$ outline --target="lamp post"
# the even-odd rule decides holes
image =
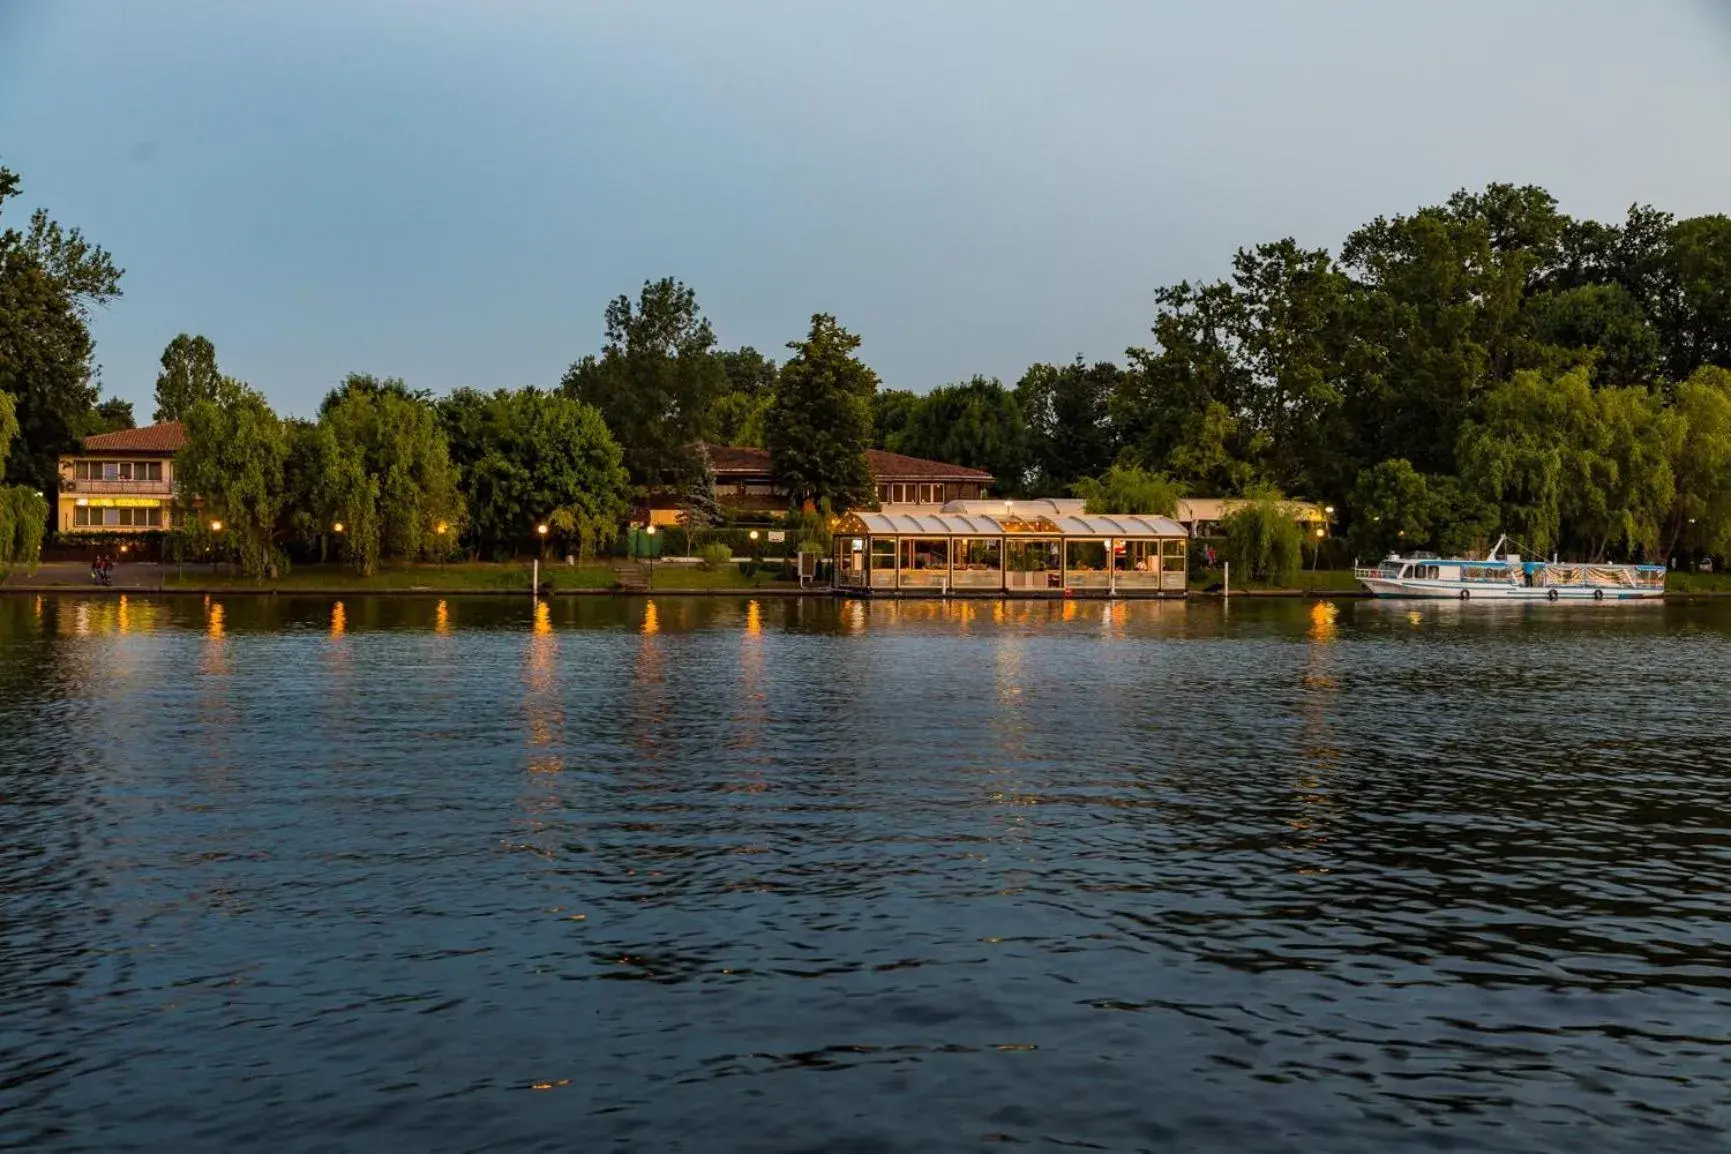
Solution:
[[[436,525],[434,531],[439,540],[439,564],[442,573],[445,567],[447,545],[444,539],[448,531],[448,523],[440,520]]]
[[[222,531],[224,523],[220,520],[214,519],[209,522],[209,530],[214,536]],[[220,553],[215,551],[215,547],[213,544],[213,550],[216,558],[212,566],[220,573]]]
[[[1313,557],[1313,573],[1319,570],[1320,550],[1336,508],[1330,504],[1323,507],[1324,519],[1323,525],[1316,530],[1316,542],[1315,553]]]
[[[650,539],[647,551],[649,564],[647,573],[646,590],[653,591],[653,567],[655,552],[653,539],[656,532],[656,526],[652,523],[646,527],[645,533]]]

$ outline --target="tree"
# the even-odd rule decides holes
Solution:
[[[1485,500],[1498,508],[1500,527],[1528,549],[1543,556],[1560,547],[1565,518],[1602,521],[1607,515],[1606,485],[1612,478],[1604,430],[1585,369],[1577,369],[1551,381],[1535,372],[1520,373],[1484,397],[1479,414],[1462,432],[1459,452],[1462,480]]]
[[[0,576],[4,576],[13,566],[22,565],[33,569],[38,560],[49,513],[47,501],[42,494],[26,485],[4,486],[7,450],[19,431],[14,399],[8,393],[0,392]]]
[[[288,531],[285,466],[289,448],[288,429],[260,394],[239,382],[226,379],[219,384],[215,398],[197,401],[185,416],[187,443],[175,460],[177,500],[183,507],[199,509],[199,519],[193,526],[193,536],[237,557],[243,573],[256,578],[277,577],[286,564],[280,546]],[[222,524],[219,531],[209,529],[213,521]]]
[[[1021,490],[1026,459],[1026,433],[1021,409],[1013,395],[997,379],[975,376],[966,383],[936,387],[922,398],[896,442],[896,451],[987,471],[997,479],[999,487],[1014,493]]]
[[[626,514],[627,477],[619,444],[614,440],[598,410],[563,393],[527,388],[482,394],[470,389],[459,389],[438,404],[459,474],[472,540],[481,551],[497,556],[510,554],[534,540],[536,523],[558,516],[562,531],[575,535],[580,549],[588,553],[611,542]]]
[[[1292,505],[1273,487],[1260,487],[1248,495],[1246,503],[1222,519],[1221,528],[1226,539],[1227,556],[1252,579],[1262,579],[1276,585],[1286,584],[1303,566],[1303,531],[1298,525]]]
[[[33,214],[26,229],[7,228],[0,232],[0,389],[14,396],[19,433],[9,449],[8,468],[14,480],[50,494],[57,490],[57,457],[77,448],[99,394],[95,386],[94,344],[87,327],[91,310],[118,298],[121,273],[107,252],[87,242],[78,229],[63,229],[40,209]],[[0,166],[0,208],[17,193],[19,181],[15,174]]]
[[[623,295],[606,306],[606,345],[600,357],[586,357],[570,366],[561,385],[570,396],[597,409],[624,450],[626,465],[635,483],[643,485],[677,484],[689,466],[690,447],[708,435],[712,404],[726,388],[728,376],[713,351],[715,337],[709,321],[702,317],[693,291],[672,277],[643,284],[636,307]]]
[[[1353,520],[1348,538],[1356,552],[1365,557],[1380,557],[1399,550],[1417,548],[1428,544],[1431,530],[1431,494],[1425,478],[1405,458],[1383,461],[1361,475],[1351,497]]]
[[[1152,473],[1135,466],[1115,465],[1110,467],[1099,477],[1084,477],[1073,485],[1074,495],[1083,499],[1085,512],[1089,514],[1151,514],[1173,516],[1182,489],[1165,474]]]
[[[161,368],[155,384],[155,411],[152,419],[157,422],[181,420],[197,401],[214,398],[221,379],[213,343],[204,336],[190,336],[183,332],[175,337],[165,348],[160,359]]]
[[[1676,388],[1675,412],[1681,427],[1675,459],[1675,501],[1668,520],[1667,553],[1673,553],[1684,543],[1720,555],[1731,553],[1731,371],[1714,367],[1703,367]]]
[[[1022,413],[1027,436],[1028,488],[1033,493],[1062,493],[1083,478],[1105,470],[1118,455],[1118,436],[1111,412],[1111,400],[1119,388],[1123,370],[1108,361],[1088,366],[1079,355],[1070,365],[1037,364],[1030,367],[1015,386],[1015,397]]]
[[[844,509],[870,503],[873,484],[865,454],[872,435],[872,404],[878,381],[875,373],[854,355],[862,341],[827,314],[814,314],[806,340],[788,344],[795,355],[784,365],[765,426],[775,480],[790,494],[796,506],[828,500],[835,508]]]
[[[725,392],[756,398],[773,393],[779,373],[776,361],[764,356],[751,346],[744,346],[736,350],[722,350],[714,354],[726,381]]]
[[[354,528],[343,535],[345,546],[356,556],[362,575],[372,575],[372,557],[421,559],[444,547],[436,528],[442,524],[454,532],[460,523],[462,508],[456,468],[450,462],[445,433],[436,410],[425,394],[412,392],[396,377],[380,380],[368,374],[352,374],[322,403],[318,423],[330,427],[338,454],[354,459],[342,469],[366,477],[366,485],[351,486],[346,490],[355,507],[339,511],[342,520]]]
[[[132,402],[118,398],[109,398],[96,406],[86,427],[85,436],[109,432],[128,430],[136,427]]]
[[[728,446],[762,447],[765,439],[765,422],[774,394],[734,391],[723,394],[714,404],[710,424],[710,433],[715,443]]]
[[[679,508],[680,521],[687,531],[687,551],[691,552],[691,543],[699,538],[702,531],[720,523],[725,519],[718,497],[715,473],[707,447],[698,446],[690,482],[680,501]]]
[[[874,393],[872,401],[872,437],[870,447],[896,452],[902,451],[902,439],[921,403],[919,395],[908,390],[880,388]]]

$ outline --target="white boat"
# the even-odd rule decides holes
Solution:
[[[1520,555],[1505,552],[1506,536],[1482,559],[1442,558],[1433,554],[1391,555],[1377,566],[1354,568],[1355,579],[1376,597],[1505,601],[1510,600],[1577,601],[1644,600],[1663,597],[1667,570],[1661,565],[1607,564],[1523,560]]]

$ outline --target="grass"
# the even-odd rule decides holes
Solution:
[[[215,588],[373,592],[425,590],[512,593],[529,591],[533,578],[530,562],[514,561],[382,566],[373,577],[362,577],[344,565],[299,565],[275,580],[256,580],[226,570],[215,574],[203,569],[182,574],[170,565],[163,568],[163,588]],[[748,578],[733,564],[709,572],[695,565],[670,565],[656,564],[653,576],[655,590],[749,589],[788,584],[779,580],[779,569],[760,570]],[[551,561],[540,568],[540,580],[558,592],[615,589],[619,583],[618,572],[609,564],[571,566]]]
[[[1673,571],[1667,574],[1666,589],[1668,593],[1681,594],[1731,594],[1731,573],[1709,573],[1682,571]]]
[[[1288,581],[1279,583],[1245,580],[1238,574],[1234,574],[1231,587],[1233,592],[1329,592],[1340,593],[1361,591],[1350,570],[1305,570]],[[1221,580],[1220,569],[1203,570],[1203,576],[1190,579],[1189,587],[1192,592],[1198,592],[1218,585]]]

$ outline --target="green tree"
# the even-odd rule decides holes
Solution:
[[[765,426],[775,479],[791,496],[795,506],[826,501],[839,510],[871,503],[872,481],[865,453],[872,436],[873,397],[878,383],[876,374],[854,355],[862,341],[827,314],[814,314],[807,339],[788,344],[794,355],[784,365]]]
[[[921,403],[921,396],[908,390],[881,388],[874,393],[872,401],[872,435],[870,447],[895,452],[903,452],[903,437]]]
[[[99,395],[95,383],[94,344],[87,327],[91,310],[118,298],[121,273],[107,252],[87,242],[78,229],[64,229],[38,209],[25,228],[0,229],[0,389],[14,396],[19,432],[9,450],[8,471],[14,480],[51,495],[57,490],[57,457],[77,448]],[[0,166],[0,211],[19,189],[18,176]]]
[[[1087,366],[1079,355],[1070,365],[1037,364],[1030,367],[1015,386],[1015,397],[1023,415],[1027,441],[1028,489],[1035,493],[1063,493],[1083,477],[1094,476],[1109,467],[1118,453],[1118,438],[1111,412],[1111,399],[1119,390],[1123,370],[1108,361]]]
[[[606,308],[606,345],[600,357],[586,357],[572,365],[563,378],[563,389],[574,398],[597,409],[624,449],[626,465],[635,483],[643,485],[677,484],[689,466],[691,446],[709,436],[712,404],[727,389],[728,375],[714,353],[715,337],[709,321],[702,316],[693,291],[674,278],[644,283],[636,305],[621,295]]]
[[[1182,494],[1182,488],[1166,475],[1147,471],[1136,466],[1114,465],[1109,467],[1098,477],[1085,477],[1074,483],[1072,490],[1075,496],[1083,499],[1085,512],[1089,514],[1152,514],[1170,516],[1175,515],[1177,502]]]
[[[1248,494],[1244,504],[1222,519],[1221,528],[1226,540],[1227,557],[1250,578],[1265,580],[1276,585],[1286,585],[1303,567],[1304,532],[1297,523],[1295,508],[1273,487],[1259,487]]]
[[[343,535],[344,547],[354,556],[363,575],[372,575],[375,557],[421,560],[444,549],[436,528],[443,523],[453,532],[461,522],[462,506],[456,469],[450,462],[446,438],[437,411],[424,394],[410,391],[399,378],[378,379],[368,374],[352,374],[322,403],[318,423],[330,427],[339,454],[352,457],[369,484],[347,489],[359,506],[339,511],[340,519],[354,527]],[[363,507],[369,499],[377,502],[375,508]]]
[[[897,441],[896,451],[991,472],[999,487],[1013,493],[1021,490],[1026,462],[1026,432],[1021,409],[1012,393],[994,378],[975,376],[966,383],[936,387],[923,397]]]
[[[1585,369],[1577,369],[1551,381],[1535,372],[1522,372],[1484,397],[1478,417],[1463,429],[1459,452],[1462,480],[1486,501],[1498,507],[1500,527],[1526,548],[1544,556],[1562,545],[1565,521],[1582,524],[1609,517],[1608,489],[1615,471],[1606,453],[1606,433]]]
[[[574,536],[582,552],[593,552],[613,540],[627,512],[627,477],[622,462],[622,452],[598,410],[563,393],[529,388],[484,394],[461,388],[438,404],[454,460],[458,463],[472,541],[480,551],[495,556],[509,555],[535,541],[534,527],[545,519]]]
[[[132,402],[118,398],[110,398],[99,403],[92,412],[84,433],[85,436],[132,429],[136,427]]]
[[[1382,462],[1362,474],[1352,493],[1351,504],[1353,520],[1349,535],[1350,544],[1361,557],[1378,558],[1393,552],[1421,547],[1430,543],[1431,530],[1432,496],[1426,478],[1404,459],[1395,459]]]
[[[1710,366],[1699,369],[1676,389],[1675,413],[1680,425],[1680,440],[1675,457],[1675,501],[1668,519],[1667,553],[1675,553],[1680,546],[1698,547],[1717,555],[1731,554],[1731,371]]]
[[[177,500],[184,507],[199,509],[199,518],[193,525],[193,537],[237,558],[243,573],[256,578],[275,578],[287,567],[281,546],[290,529],[285,467],[289,449],[288,429],[260,394],[241,383],[226,379],[219,384],[215,398],[198,401],[185,415],[187,443],[175,460]],[[219,532],[208,528],[213,521],[222,524]]]
[[[733,391],[724,394],[717,399],[713,407],[710,424],[710,433],[715,443],[727,446],[763,447],[765,440],[765,424],[774,394]]]
[[[751,346],[744,346],[736,350],[724,350],[714,353],[726,381],[725,392],[751,397],[762,397],[773,393],[780,372],[775,360],[765,357]]]
[[[0,578],[18,564],[33,569],[40,557],[40,549],[49,513],[47,501],[42,494],[26,485],[6,486],[4,468],[10,443],[20,430],[14,399],[9,393],[0,392]]]
[[[1614,547],[1630,557],[1663,558],[1668,540],[1667,521],[1677,499],[1676,466],[1684,445],[1685,431],[1682,419],[1665,405],[1659,392],[1640,386],[1600,389],[1595,397],[1604,439],[1604,455],[1609,463],[1603,510],[1596,520],[1580,528],[1588,534],[1586,545],[1589,557],[1601,557]]]
[[[191,336],[183,332],[176,336],[165,348],[160,359],[161,368],[155,383],[155,409],[152,420],[156,422],[181,420],[197,401],[214,398],[221,379],[213,343],[204,336]]]

